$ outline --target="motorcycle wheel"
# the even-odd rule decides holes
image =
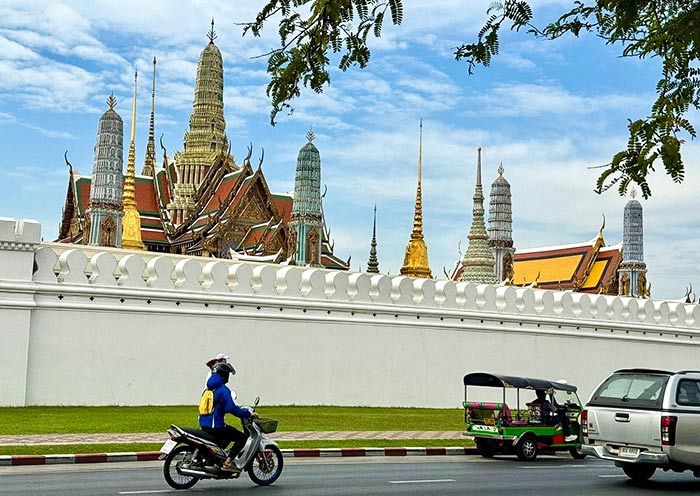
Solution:
[[[177,472],[177,467],[184,462],[191,462],[194,451],[192,447],[185,445],[180,445],[173,449],[167,456],[164,463],[163,471],[164,477],[169,486],[175,489],[188,489],[194,486],[200,480],[198,477],[183,475]]]
[[[282,473],[283,465],[283,457],[281,452],[277,446],[271,445],[264,450],[257,453],[250,463],[247,470],[250,478],[255,484],[262,486],[270,485],[276,481]]]

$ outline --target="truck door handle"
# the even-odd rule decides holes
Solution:
[[[629,414],[627,413],[616,413],[615,416],[615,421],[618,422],[630,422]]]

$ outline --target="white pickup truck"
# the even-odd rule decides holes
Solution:
[[[601,383],[590,398],[581,415],[583,442],[580,452],[602,459],[614,461],[631,480],[642,481],[649,479],[657,468],[679,472],[691,470],[696,477],[700,477],[700,371],[671,372],[646,369],[624,369],[615,372]]]

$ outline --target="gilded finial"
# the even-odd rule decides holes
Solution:
[[[212,44],[217,37],[217,36],[214,30],[214,18],[212,18],[211,25],[211,29],[209,33],[208,32],[208,37],[210,41]]]
[[[501,162],[499,166],[498,171],[499,176],[502,176],[504,172],[504,169]]]
[[[630,195],[632,199],[635,199],[637,195],[636,189],[634,188],[632,188]]]
[[[315,136],[311,128],[307,133],[306,136],[310,144],[313,140],[314,140]]]
[[[113,110],[116,105],[117,101],[112,92],[109,97],[108,96],[107,102],[109,109],[109,110]]]

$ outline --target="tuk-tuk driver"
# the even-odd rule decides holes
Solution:
[[[545,390],[536,390],[536,399],[531,402],[531,405],[540,405],[541,417],[544,422],[551,425],[555,425],[561,423],[564,435],[565,435],[564,440],[567,442],[571,442],[577,440],[578,436],[570,433],[570,424],[565,412],[558,413],[554,408],[551,402],[547,400]]]

